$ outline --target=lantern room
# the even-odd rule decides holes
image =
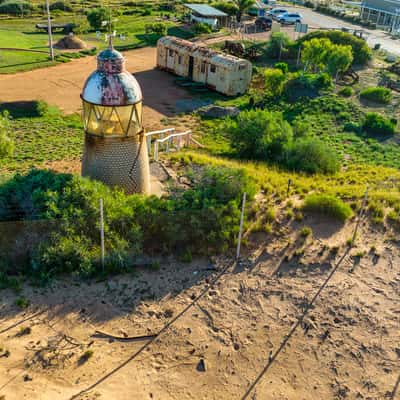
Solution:
[[[97,70],[91,74],[87,80],[81,96],[83,101],[83,119],[86,132],[93,135],[102,136],[132,136],[137,134],[142,131],[142,94],[140,86],[132,74],[127,71],[125,67],[125,58],[117,51],[111,47],[99,54],[97,58],[98,65]]]

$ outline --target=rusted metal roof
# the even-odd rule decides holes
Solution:
[[[211,49],[183,39],[171,36],[167,36],[160,38],[158,43],[163,45],[169,49],[175,50],[177,51],[181,50],[190,52],[194,56],[203,58],[208,59],[214,63],[214,64],[223,66],[228,68],[233,66],[239,63],[249,63],[248,61],[240,58]]]

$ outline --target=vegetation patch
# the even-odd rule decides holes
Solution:
[[[392,95],[392,91],[389,89],[385,87],[370,87],[365,89],[360,92],[360,97],[367,100],[382,104],[387,104],[391,102],[393,96]]]
[[[307,196],[302,207],[304,211],[322,214],[323,215],[336,219],[341,222],[345,222],[353,213],[349,205],[343,202],[343,201],[336,197],[324,194],[313,194],[308,196]]]

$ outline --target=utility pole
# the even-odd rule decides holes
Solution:
[[[49,41],[50,57],[53,62],[54,60],[54,53],[53,44],[52,33],[51,20],[50,13],[49,0],[46,0],[46,6],[48,25],[48,31]]]

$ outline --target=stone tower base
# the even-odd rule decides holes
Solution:
[[[144,134],[131,137],[110,137],[112,138],[100,137],[86,134],[85,139],[82,163],[82,176],[88,177],[92,179],[100,181],[109,186],[113,187],[117,186],[122,188],[128,194],[137,193],[150,194],[150,181],[149,164],[146,141],[144,139]]]

